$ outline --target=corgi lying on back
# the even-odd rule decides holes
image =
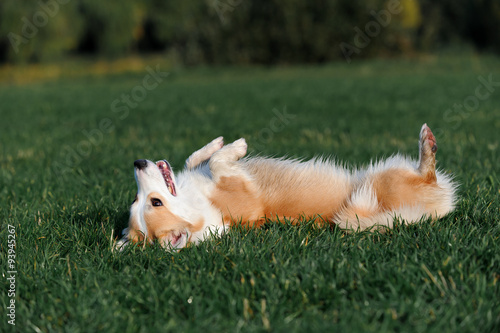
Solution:
[[[423,124],[420,134],[418,163],[399,155],[372,164],[366,168],[351,171],[328,160],[315,159],[305,162],[293,160],[257,157],[243,158],[248,150],[244,138],[224,146],[222,137],[216,139],[187,158],[185,170],[175,176],[168,162],[164,160],[155,163],[147,160],[138,160],[134,162],[138,193],[130,209],[130,220],[123,239],[117,245],[118,249],[128,242],[133,243],[158,240],[163,246],[178,249],[185,247],[189,243],[196,243],[206,238],[212,232],[221,232],[236,223],[258,226],[273,218],[298,220],[304,217],[320,217],[317,221],[326,221],[348,230],[361,230],[375,226],[391,227],[395,218],[400,218],[408,223],[417,222],[423,218],[439,218],[453,210],[456,200],[456,185],[451,178],[435,169],[436,140],[429,127]]]

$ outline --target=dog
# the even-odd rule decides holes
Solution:
[[[243,138],[225,146],[222,137],[217,138],[190,156],[183,171],[176,175],[166,160],[155,162],[143,159],[134,161],[135,174],[138,190],[130,209],[129,227],[124,230],[124,238],[116,244],[119,249],[130,243],[149,243],[157,241],[164,247],[178,250],[185,247],[190,243],[196,244],[213,234],[221,234],[236,223],[256,228],[273,219],[290,220],[294,223],[315,217],[321,223],[328,223],[350,231],[363,230],[369,228],[391,228],[397,218],[411,224],[429,218],[434,220],[444,216],[455,208],[457,185],[451,176],[437,170],[435,155],[437,151],[436,139],[429,127],[425,124],[421,128],[419,140],[419,160],[415,161],[398,154],[387,159],[371,163],[368,167],[351,170],[328,159],[317,158],[305,162],[293,159],[256,157],[246,157],[247,145]]]

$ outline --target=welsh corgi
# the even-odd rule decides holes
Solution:
[[[236,223],[256,227],[277,218],[299,222],[305,218],[318,218],[319,223],[328,223],[346,230],[392,227],[396,218],[412,223],[428,218],[437,219],[451,212],[455,206],[457,185],[449,175],[437,170],[435,156],[437,149],[436,139],[428,126],[423,124],[420,133],[418,162],[400,155],[395,155],[385,160],[374,162],[365,168],[349,169],[328,159],[317,158],[305,162],[292,159],[256,157],[246,157],[247,145],[243,138],[227,145],[223,145],[223,138],[219,137],[191,155],[186,161],[185,169],[176,176],[166,159],[155,162],[143,159],[134,162],[138,191],[130,209],[130,218],[128,228],[124,230],[124,238],[116,244],[120,249],[126,244],[158,241],[165,247],[178,250],[190,243],[195,244],[207,238],[211,233],[222,233]]]

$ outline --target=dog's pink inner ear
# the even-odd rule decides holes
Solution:
[[[167,186],[170,192],[173,196],[175,196],[177,195],[176,192],[175,184],[170,175],[166,180]]]
[[[177,196],[176,191],[175,184],[172,177],[173,173],[172,169],[170,165],[167,161],[163,160],[156,163],[162,174],[166,184],[170,192],[173,196]]]

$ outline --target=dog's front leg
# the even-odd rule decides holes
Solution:
[[[215,188],[210,198],[213,205],[220,209],[225,224],[240,223],[251,226],[258,226],[265,222],[265,214],[261,196],[258,187],[244,166],[244,163],[237,161],[241,158],[244,157],[247,151],[247,144],[243,138],[225,146],[214,154],[209,161],[209,166],[212,177],[215,184]]]
[[[200,149],[191,154],[186,161],[185,166],[187,170],[192,169],[198,166],[202,163],[210,159],[214,153],[221,149],[224,144],[222,136],[215,139]]]
[[[247,152],[247,144],[244,138],[240,138],[232,143],[225,146],[213,154],[209,161],[209,166],[213,180],[217,183],[220,179],[222,177],[241,176],[246,177],[246,173],[237,162],[241,158],[245,156]]]

